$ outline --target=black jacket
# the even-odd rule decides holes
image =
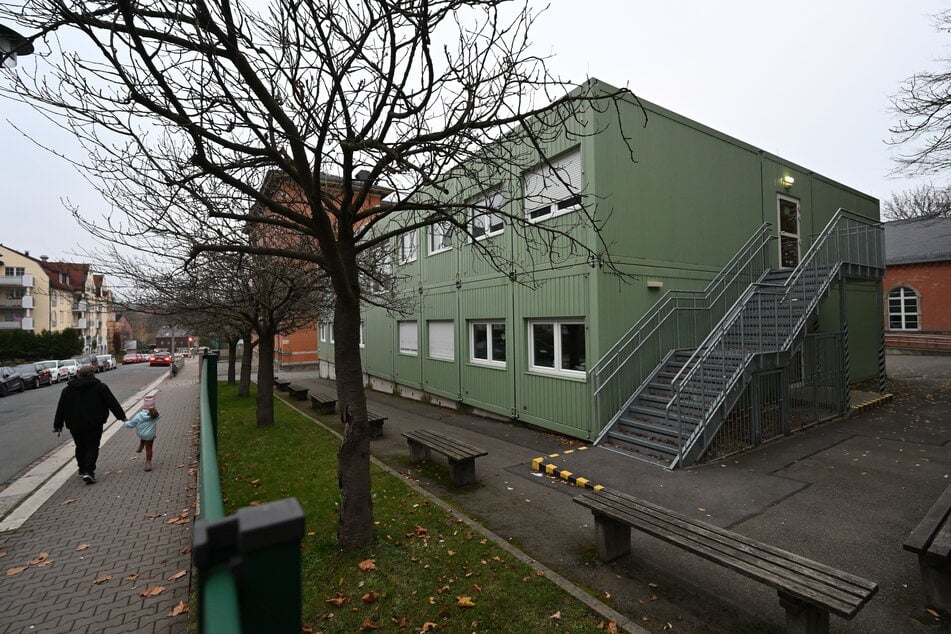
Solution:
[[[70,380],[61,393],[54,419],[54,429],[60,431],[65,423],[66,427],[74,431],[81,431],[103,426],[106,422],[110,411],[120,420],[126,420],[126,414],[108,386],[91,375]]]

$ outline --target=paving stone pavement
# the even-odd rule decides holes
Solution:
[[[138,438],[133,429],[121,429],[103,444],[97,468],[97,484],[87,485],[73,476],[19,528],[0,536],[0,633],[34,632],[79,634],[96,632],[187,633],[188,613],[168,616],[180,602],[188,603],[191,578],[190,548],[196,495],[198,396],[197,362],[189,362],[176,378],[164,382],[155,390],[160,415],[152,471],[144,472],[144,453],[137,455]],[[143,597],[140,593],[155,585],[166,588],[156,596]],[[139,410],[141,402],[126,411],[129,418]],[[168,523],[182,516],[188,518],[178,523]],[[65,468],[75,472],[74,461]],[[14,575],[10,570],[26,567]]]

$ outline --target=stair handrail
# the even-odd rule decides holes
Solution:
[[[602,391],[634,360],[644,363],[644,352],[663,331],[663,326],[680,310],[708,310],[720,301],[731,286],[744,272],[754,281],[767,268],[768,255],[766,247],[771,239],[770,223],[765,222],[759,226],[706,286],[702,291],[669,290],[630,328],[599,359],[587,373],[589,383],[592,387],[592,422],[595,430],[600,431],[596,443],[608,431],[615,420],[621,415],[632,397],[628,391],[623,397],[616,396],[614,403],[601,403]],[[638,389],[643,383],[643,379],[650,376],[650,371],[643,373],[647,377],[637,377]],[[668,350],[657,349],[655,355],[659,360]],[[602,421],[602,410],[611,413],[611,419]],[[724,302],[724,306],[732,306],[734,302]],[[656,358],[650,368],[656,365]]]
[[[828,286],[837,274],[843,262],[880,269],[884,268],[883,226],[881,222],[860,215],[840,207],[826,225],[783,285],[785,289],[781,297],[770,300],[776,305],[782,305],[791,317],[798,311],[796,323],[780,345],[769,351],[786,352],[805,324],[806,319],[817,306]],[[674,403],[680,412],[684,393],[716,349],[723,350],[723,341],[730,330],[736,327],[753,298],[758,297],[762,307],[762,288],[776,285],[753,282],[695,351],[671,381],[672,396],[664,412],[669,421]],[[715,399],[707,407],[706,398],[702,399],[702,417],[688,439],[684,441],[684,426],[682,417],[678,415],[679,433],[678,461],[682,461],[684,454],[701,436],[709,420],[748,365],[753,355],[764,350],[751,350],[743,344],[743,357]],[[819,258],[822,257],[826,273],[820,288],[808,294],[802,275],[807,271],[818,271]],[[854,261],[851,257],[851,237],[856,228],[864,234],[875,232],[875,240],[861,239],[859,243],[864,246],[864,253],[859,252]],[[845,254],[841,252],[838,240],[829,246],[831,237],[839,238],[843,233],[847,241]],[[722,362],[720,369],[725,372],[727,366]]]

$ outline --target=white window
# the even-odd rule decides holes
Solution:
[[[332,323],[328,324],[328,330],[329,340],[332,345],[335,341],[334,336],[334,326]]]
[[[398,256],[398,263],[403,264],[415,261],[417,258],[417,232],[415,230],[405,233],[400,236],[400,244]]]
[[[584,322],[579,320],[561,320],[559,321],[534,321],[529,323],[529,368],[534,371],[563,374],[571,376],[584,376],[586,368],[585,343],[585,331]]]
[[[319,339],[322,343],[327,341],[327,324],[322,322],[319,325]]]
[[[415,356],[418,356],[418,330],[417,321],[413,320],[409,321],[398,321],[399,339],[399,353]]]
[[[472,363],[504,367],[506,363],[506,334],[504,321],[475,321],[469,323],[470,347],[470,359]]]
[[[432,320],[427,322],[429,351],[428,354],[430,358],[448,361],[454,361],[454,322],[450,320]]]
[[[523,182],[525,212],[529,221],[538,221],[572,211],[580,207],[581,201],[582,178],[581,167],[581,154],[579,149],[538,166],[524,175]]]
[[[501,192],[497,191],[479,197],[469,203],[476,207],[471,210],[470,234],[477,240],[503,233],[503,218],[501,214],[491,211],[500,209],[503,201]]]
[[[443,252],[452,248],[453,244],[453,227],[451,223],[447,222],[439,222],[429,227],[429,240],[428,251],[429,255]]]
[[[53,327],[57,327],[57,316],[56,312],[52,312],[51,315],[51,326]]]
[[[919,319],[918,294],[912,289],[903,286],[892,289],[888,295],[888,304],[889,330],[920,330]]]
[[[25,267],[5,267],[5,277],[19,277],[25,275]]]
[[[58,295],[54,293],[52,293],[50,297],[51,305],[52,306],[57,306],[58,299]]]

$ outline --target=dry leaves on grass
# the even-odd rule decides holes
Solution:
[[[184,601],[180,601],[167,616],[172,617],[180,615],[189,611],[188,605]]]
[[[112,575],[103,575],[101,576],[96,578],[93,582],[94,585],[99,585],[103,583],[112,579]]]
[[[325,599],[324,603],[339,607],[343,605],[347,599],[346,595],[342,592],[338,592],[337,597],[333,598]]]
[[[470,596],[461,595],[463,596],[457,596],[457,606],[467,608],[474,607],[476,605]]]
[[[364,620],[360,627],[360,631],[368,631],[378,629],[380,628],[380,625],[372,622],[370,617],[366,616]]]
[[[424,633],[433,631],[438,629],[438,625],[433,622],[424,622],[421,632]]]
[[[617,622],[612,620],[607,622],[601,621],[598,626],[598,629],[604,630],[610,634],[617,634],[618,632]]]
[[[174,574],[167,579],[169,581],[174,581],[181,578],[187,574],[187,570],[182,570]]]
[[[371,559],[366,559],[368,560],[361,561],[358,565],[361,570],[366,571],[377,569],[376,568],[375,560]]]
[[[144,591],[140,593],[140,596],[145,597],[149,597],[156,596],[164,592],[166,588],[163,586],[148,586]]]
[[[362,601],[367,604],[374,603],[379,599],[380,595],[378,592],[373,591],[368,593],[367,593],[362,596]]]

